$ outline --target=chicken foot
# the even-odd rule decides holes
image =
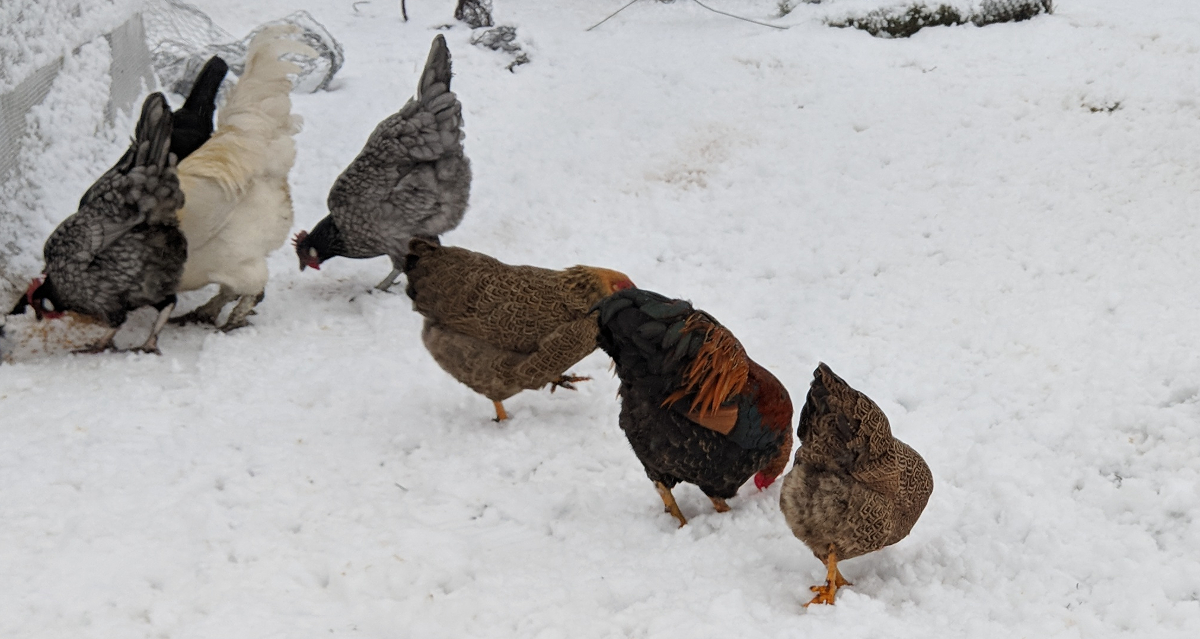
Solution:
[[[836,547],[830,543],[828,555],[825,562],[827,569],[827,580],[824,586],[813,586],[809,589],[818,594],[804,606],[806,607],[815,603],[834,605],[837,588],[852,585],[840,573],[837,567]]]
[[[254,312],[254,308],[264,297],[264,292],[257,295],[247,295],[241,296],[237,304],[231,312],[227,320],[220,330],[224,332],[228,332],[249,325],[249,323],[246,318]]]
[[[492,421],[498,422],[502,422],[508,419],[508,416],[501,402],[499,401],[493,401],[494,406],[496,413],[496,418]]]
[[[660,482],[655,481],[655,487],[663,502],[667,512],[668,512],[679,521],[679,527],[681,528],[687,524],[687,520],[683,515],[674,498],[670,488]]]
[[[590,381],[592,378],[588,376],[561,375],[550,381],[550,392],[553,393],[559,386],[569,390],[576,390],[575,383],[583,381]]]
[[[386,277],[373,288],[386,292],[397,282],[398,278],[401,273],[401,269],[394,267],[387,277]]]
[[[731,509],[730,507],[723,498],[709,496],[712,503],[715,511],[719,513],[729,512]]]
[[[140,346],[130,349],[135,352],[152,353],[158,355],[162,355],[157,345],[157,336],[169,320],[170,314],[177,304],[173,299],[159,310],[159,314],[146,341]]]
[[[227,288],[222,286],[216,295],[203,305],[184,315],[171,319],[170,323],[177,324],[204,323],[216,325],[218,317],[225,305],[237,299],[238,295]]]
[[[72,351],[77,354],[95,354],[110,350],[117,350],[113,343],[113,339],[119,328],[111,328],[105,336],[90,346]]]

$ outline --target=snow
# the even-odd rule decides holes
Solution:
[[[676,529],[617,427],[616,381],[598,352],[572,370],[595,378],[575,393],[526,392],[507,402],[512,422],[492,424],[490,404],[441,372],[419,343],[420,320],[403,295],[367,292],[389,270],[386,260],[334,260],[303,274],[288,249],[272,255],[272,280],[252,327],[227,334],[168,326],[160,342],[165,355],[78,356],[20,348],[0,371],[0,566],[0,636],[9,637],[903,637],[1193,637],[1200,629],[1200,361],[1198,252],[1200,17],[1189,0],[1056,2],[1056,14],[1017,24],[925,29],[909,40],[884,40],[820,22],[841,3],[801,6],[779,19],[776,0],[709,0],[715,8],[791,27],[782,32],[714,15],[691,3],[639,2],[592,32],[583,31],[625,3],[496,0],[496,22],[515,25],[532,62],[508,73],[508,56],[470,46],[467,28],[448,29],[476,181],[464,225],[443,239],[508,261],[554,267],[583,263],[620,269],[643,287],[689,299],[724,322],[789,387],[798,409],[817,361],[824,361],[888,412],[895,434],[924,455],[937,483],[928,507],[907,540],[841,566],[850,582],[834,607],[802,608],[825,570],[788,530],[778,509],[778,484],[760,493],[748,485],[722,515],[691,485],[674,491],[690,525]],[[323,218],[327,189],[376,124],[409,97],[437,26],[451,23],[452,1],[410,0],[406,25],[395,2],[197,2],[235,34],[303,7],[344,43],[347,61],[329,92],[292,96],[306,122],[292,179],[298,230]],[[53,153],[41,170],[62,189],[43,214],[61,219],[91,179]],[[79,125],[81,149],[106,141],[109,157],[92,162],[95,176],[118,155],[124,138]],[[140,341],[150,321],[145,311],[118,342]],[[18,317],[6,328],[15,339],[31,329]]]
[[[70,52],[84,42],[108,32],[120,25],[145,5],[145,0],[7,0],[0,7],[0,85],[0,94],[9,91],[37,69]]]

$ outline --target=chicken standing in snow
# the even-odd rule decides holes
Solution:
[[[695,484],[709,497],[718,513],[729,510],[725,500],[734,496],[742,484],[753,475],[759,490],[770,485],[786,466],[792,447],[791,425],[792,407],[787,391],[771,373],[748,357],[737,339],[715,319],[682,300],[673,300],[649,291],[633,289],[618,293],[598,303],[599,346],[614,359],[621,384],[619,392],[622,403],[619,424],[668,510],[682,526],[687,523],[670,490],[681,481]]]
[[[58,318],[67,310],[98,319],[110,329],[103,338],[82,352],[99,352],[113,348],[112,339],[130,311],[150,305],[161,312],[147,339],[137,350],[158,353],[157,337],[175,304],[175,293],[187,254],[187,244],[175,214],[185,200],[176,175],[175,158],[171,152],[172,116],[164,96],[157,92],[146,98],[136,127],[135,140],[116,165],[96,181],[82,197],[78,211],[64,220],[49,237],[44,246],[45,272],[30,285],[24,303],[33,306],[38,318]]]
[[[291,25],[278,25],[265,29],[250,43],[245,70],[218,114],[218,128],[209,140],[179,165],[179,178],[188,202],[179,212],[180,226],[188,240],[188,258],[178,290],[191,291],[215,282],[221,288],[209,302],[172,322],[201,322],[215,324],[225,304],[238,300],[221,329],[227,331],[246,325],[249,314],[262,297],[269,276],[265,257],[285,243],[294,219],[288,176],[296,155],[293,135],[300,130],[301,117],[291,114],[291,75],[301,70],[296,63],[279,59],[283,54],[317,55],[311,47],[287,37],[299,30]]]
[[[455,94],[450,91],[451,59],[443,35],[434,39],[416,94],[400,111],[379,123],[359,155],[339,177],[328,195],[329,214],[309,232],[301,231],[293,240],[301,268],[317,268],[330,257],[369,258],[386,255],[392,260],[393,271],[375,287],[387,291],[401,273],[411,237],[435,238],[459,225],[468,204],[471,177],[470,164],[463,151],[462,108]]]
[[[836,562],[866,554],[897,542],[907,536],[923,510],[932,491],[934,482],[929,468],[917,452],[892,436],[887,417],[869,397],[853,389],[821,362],[816,370],[796,431],[802,445],[796,452],[794,466],[782,483],[780,506],[795,536],[804,542],[827,568],[827,584],[811,588],[817,594],[809,603],[833,604],[838,587],[850,585],[839,572]]]
[[[508,265],[486,255],[460,248],[446,247],[422,238],[413,238],[406,263],[407,293],[413,300],[414,309],[426,318],[422,332],[423,342],[437,363],[457,380],[493,401],[497,421],[508,419],[502,401],[526,389],[536,389],[544,386],[573,388],[572,383],[586,379],[563,374],[566,370],[596,349],[597,325],[589,310],[599,299],[634,285],[623,273],[595,267],[576,266],[562,270]]]
[[[213,118],[216,108],[215,102],[221,85],[228,70],[228,66],[222,58],[213,55],[206,63],[198,75],[183,106],[173,113],[173,129],[171,145],[171,152],[176,155],[177,162],[181,162],[210,139],[213,132]]]

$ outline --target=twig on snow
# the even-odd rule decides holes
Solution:
[[[790,27],[787,26],[776,25],[755,20],[712,8],[697,0],[692,0],[698,5],[711,12],[755,24],[780,30],[785,30]],[[639,0],[631,0],[631,1],[599,22],[585,30],[587,32],[595,29],[627,8]]]
[[[698,5],[712,12],[716,13],[747,22],[780,30],[785,30],[790,27],[771,24],[747,18],[709,7],[698,0],[692,0]]]
[[[585,30],[585,32],[589,32],[594,29],[598,27],[627,8],[633,4],[639,1],[637,0],[632,0],[625,5],[599,22]]]

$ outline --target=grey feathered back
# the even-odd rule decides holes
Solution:
[[[161,302],[175,292],[186,257],[186,242],[179,230],[176,211],[185,201],[176,175],[174,155],[169,152],[173,117],[161,92],[147,97],[136,130],[136,137],[121,159],[89,188],[80,201],[79,209],[56,228],[44,245],[47,281],[52,285],[59,310],[71,310],[99,318],[114,327],[123,322],[127,311]]]
[[[388,254],[399,269],[412,236],[435,237],[457,227],[468,205],[471,177],[470,165],[463,148],[462,107],[455,94],[450,91],[451,58],[443,35],[434,38],[416,93],[400,111],[381,122],[372,133],[360,154],[339,177],[331,189],[327,203],[342,239],[345,256],[359,258]]]

